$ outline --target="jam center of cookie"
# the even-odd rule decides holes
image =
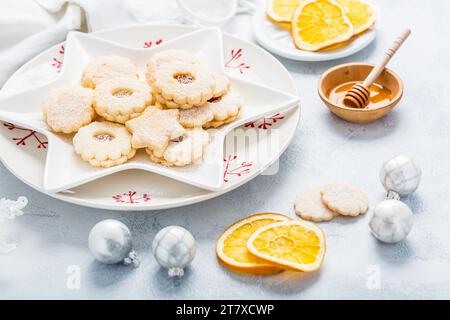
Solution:
[[[179,83],[183,84],[187,84],[192,83],[195,79],[191,74],[185,73],[181,73],[183,74],[178,74],[174,75],[174,77]]]
[[[210,99],[210,100],[207,101],[211,103],[216,103],[220,101],[221,101],[222,97],[223,96],[218,96],[220,97],[215,97]]]
[[[131,96],[133,94],[132,90],[125,88],[119,88],[121,89],[117,89],[112,92],[112,95],[118,98],[123,98]]]
[[[115,137],[113,135],[105,133],[103,133],[95,135],[95,139],[100,142],[108,142],[112,141]]]
[[[182,136],[178,137],[174,139],[171,140],[171,142],[182,142],[184,138],[185,137]]]

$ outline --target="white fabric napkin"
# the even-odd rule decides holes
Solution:
[[[72,30],[92,31],[135,24],[147,23],[152,21],[165,22],[180,22],[183,18],[174,0],[156,0],[152,1],[144,0],[22,0],[1,0],[0,5],[0,86],[23,64],[40,52],[59,42],[64,41],[68,32]]]

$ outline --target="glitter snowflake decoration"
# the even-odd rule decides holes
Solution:
[[[17,199],[17,201],[12,200],[4,198],[0,199],[0,223],[7,219],[9,220],[16,219],[14,218],[23,214],[22,208],[24,209],[28,202],[27,198],[22,196]],[[0,253],[7,253],[16,249],[16,244],[10,243],[3,239],[0,234]]]

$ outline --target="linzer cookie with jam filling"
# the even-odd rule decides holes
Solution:
[[[129,120],[138,116],[152,103],[151,89],[146,82],[127,78],[117,78],[113,79],[107,80],[98,85],[94,92],[94,107],[98,115],[102,116],[106,120],[120,123],[124,123]]]
[[[82,83],[84,87],[92,88],[95,89],[97,85],[107,80],[120,77],[125,78],[138,79],[138,72],[136,66],[130,59],[116,55],[110,55],[108,56],[104,56],[94,59],[88,63],[83,73],[82,79]]]
[[[188,64],[178,62],[178,63],[162,65],[154,74],[153,91],[157,101],[169,108],[177,108],[186,109],[202,105],[212,98],[216,87],[215,83],[215,79],[212,73],[206,68],[198,64]]]
[[[159,157],[154,154],[151,149],[147,148],[146,151],[149,154],[150,158],[153,162],[160,163],[165,166],[184,166],[198,163],[202,160],[207,147],[209,143],[209,136],[208,132],[200,127],[194,127],[196,128],[187,129],[184,135],[170,142],[163,154]]]
[[[243,100],[239,93],[235,90],[231,88],[228,93],[221,97],[215,98],[210,99],[206,105],[210,108],[214,115],[214,118],[209,122],[203,125],[204,128],[216,128],[222,125],[233,122],[238,118],[240,113],[243,106]]]
[[[52,131],[65,133],[67,134],[77,132],[81,127],[90,123],[95,117],[95,113],[92,106],[93,94],[91,89],[75,86],[69,86],[54,90],[45,97],[42,104],[44,120]]]
[[[180,137],[185,133],[185,129],[178,123],[179,114],[179,110],[162,110],[155,107],[149,107],[142,115],[126,122],[126,127],[132,134],[132,146],[135,148],[147,148],[154,153],[156,157],[161,157],[168,145],[170,140],[176,139]]]
[[[194,64],[199,64],[199,62],[193,55],[188,52],[184,50],[178,49],[169,49],[155,54],[151,57],[146,65],[146,71],[145,73],[147,81],[151,86],[154,81],[154,74],[157,70],[163,66],[175,63]]]
[[[105,121],[100,122],[96,121],[80,129],[73,139],[73,143],[75,151],[85,161],[96,167],[110,167],[125,163],[135,155],[136,151],[131,144],[131,135],[123,125]]]
[[[195,127],[200,126],[200,127],[208,123],[214,119],[214,113],[209,102],[203,105],[198,107],[188,109],[184,109],[180,110],[180,115],[179,122],[183,127],[187,128],[191,128]]]
[[[242,99],[238,93],[231,88],[228,93],[221,97],[214,98],[210,99],[207,103],[199,107],[180,110],[180,115],[179,122],[186,128],[191,128],[197,126],[203,126],[205,129],[210,128],[216,128],[222,125],[235,121],[238,117],[243,104]]]

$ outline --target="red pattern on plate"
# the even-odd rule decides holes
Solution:
[[[230,68],[234,68],[239,69],[240,73],[243,74],[245,70],[251,69],[249,68],[251,67],[244,62],[239,62],[239,61],[243,54],[243,50],[244,49],[240,48],[236,50],[234,49],[231,50],[231,56],[229,60],[225,63],[225,67]]]
[[[46,149],[48,144],[48,140],[47,142],[44,137],[35,131],[33,130],[20,127],[18,127],[14,124],[5,122],[3,125],[5,127],[9,130],[12,131],[17,131],[23,133],[22,135],[15,137],[11,139],[16,142],[16,145],[21,146],[26,146],[26,143],[31,139],[37,142],[37,148],[40,149]]]
[[[153,42],[154,41],[150,41],[144,42],[143,47],[144,48],[149,48],[153,46],[153,44],[158,45],[162,43],[164,39],[160,38],[158,39],[157,40]]]
[[[281,113],[277,113],[269,117],[265,117],[254,121],[248,122],[245,125],[245,127],[255,128],[256,127],[260,129],[266,130],[274,124],[283,119],[284,119],[284,117]]]
[[[62,45],[60,45],[57,52],[58,56],[57,57],[53,57],[51,61],[51,66],[55,68],[58,71],[56,72],[60,72],[63,64],[63,59],[65,51],[65,47],[63,43]]]
[[[112,196],[112,198],[118,203],[131,204],[138,204],[143,202],[147,202],[151,200],[151,196],[148,194],[144,193],[142,194],[135,191],[129,191],[126,193],[120,194]]]
[[[237,164],[233,161],[237,160],[237,156],[235,155],[228,155],[228,157],[223,159],[225,163],[226,163],[224,172],[223,177],[224,182],[229,182],[229,177],[232,176],[236,176],[240,177],[244,174],[250,173],[250,169],[253,165],[253,163],[251,162],[244,161],[235,165]]]

